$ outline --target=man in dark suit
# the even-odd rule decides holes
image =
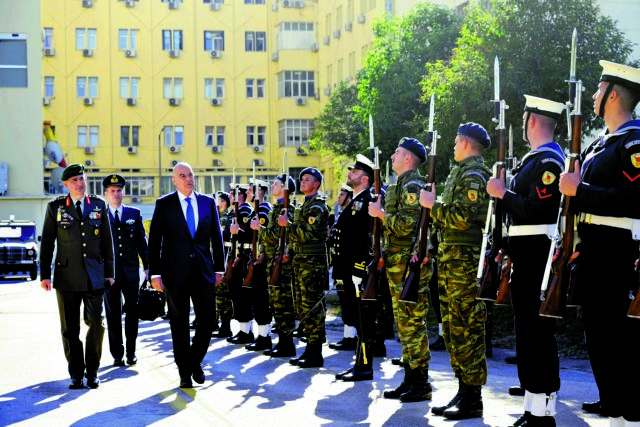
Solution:
[[[139,290],[140,278],[140,263],[138,259],[142,259],[145,276],[148,280],[148,262],[147,243],[141,215],[139,209],[123,205],[124,189],[126,181],[121,175],[113,174],[104,178],[102,183],[106,200],[108,204],[109,217],[113,239],[115,262],[115,284],[105,292],[104,298],[110,350],[114,360],[114,366],[125,366],[124,356],[125,352],[122,334],[122,313],[126,313],[125,322],[126,350],[127,364],[132,365],[137,364],[137,358],[135,354],[138,331],[138,314],[136,308]],[[124,307],[121,301],[124,295]]]
[[[49,292],[52,287],[51,273],[54,248],[57,244],[54,285],[58,304],[63,345],[71,379],[70,389],[84,389],[83,378],[86,374],[88,388],[97,388],[100,382],[97,376],[101,357],[104,332],[102,310],[104,288],[114,283],[114,256],[106,202],[95,195],[86,195],[87,179],[82,164],[71,164],[63,171],[62,180],[69,193],[52,200],[47,207],[43,227],[40,257],[41,287]],[[82,342],[79,337],[80,331],[80,306],[84,303],[84,321],[88,328],[84,353]]]
[[[157,200],[151,223],[149,237],[149,264],[153,288],[166,292],[175,360],[179,370],[181,388],[192,388],[191,376],[199,384],[204,383],[205,377],[201,364],[209,345],[216,316],[215,309],[215,286],[221,282],[224,265],[223,243],[219,223],[217,208],[213,198],[194,192],[194,176],[191,167],[185,163],[178,163],[173,169],[173,182],[178,190]],[[190,298],[198,320],[191,345],[189,329]]]

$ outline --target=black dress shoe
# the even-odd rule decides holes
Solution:
[[[337,374],[335,376],[336,379],[341,379],[345,376],[352,373],[354,371],[354,367],[352,367],[347,370]]]
[[[429,344],[429,349],[432,351],[442,351],[446,350],[446,348],[443,336],[440,335],[434,342]]]
[[[246,333],[242,331],[235,335],[235,336],[228,339],[226,340],[230,343],[235,344],[248,344],[253,342],[254,341],[254,337],[253,332]]]
[[[83,379],[81,378],[72,378],[70,383],[69,385],[69,389],[84,389]]]
[[[100,381],[98,377],[87,377],[87,387],[92,389],[96,389],[99,387],[100,383]]]
[[[116,359],[114,359],[113,367],[124,367],[125,365],[124,359],[120,358]]]
[[[514,423],[511,427],[518,427],[525,424],[531,415],[531,412],[527,411],[525,411],[524,414],[519,417]]]
[[[217,330],[218,331],[213,331],[212,336],[212,338],[228,338],[232,337],[232,333],[231,329],[223,327],[222,327]]]
[[[336,350],[354,351],[356,349],[357,343],[357,338],[348,338],[346,337],[341,340],[335,343],[333,343],[329,344],[329,348]]]
[[[525,394],[525,390],[520,386],[511,386],[508,391],[509,395],[514,396],[524,396]]]
[[[608,416],[606,412],[603,408],[601,402],[602,401],[596,401],[594,402],[585,402],[582,404],[582,408],[585,412],[590,413],[597,414],[601,416]]]
[[[193,388],[193,385],[191,379],[187,377],[188,378],[183,378],[181,377],[180,381],[179,388]]]
[[[246,345],[245,348],[250,351],[258,351],[267,350],[272,348],[272,340],[270,336],[262,337],[264,336],[258,336],[256,340],[252,343]]]
[[[197,383],[199,384],[203,384],[205,380],[205,375],[200,365],[198,365],[193,369],[192,376],[193,380]]]
[[[510,356],[512,357],[507,357],[504,359],[507,364],[516,364],[517,362],[517,357],[515,356]]]
[[[135,354],[134,355],[128,356],[126,361],[128,365],[133,365],[137,364],[138,359]]]
[[[371,380],[373,379],[373,371],[371,365],[356,365],[352,372],[343,376],[342,380],[346,382],[353,382]]]
[[[392,364],[398,366],[402,366],[403,364],[402,358],[392,358],[391,361]]]

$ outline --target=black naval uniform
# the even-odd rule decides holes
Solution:
[[[550,246],[550,240],[547,233],[551,233],[556,223],[561,194],[558,187],[560,174],[564,169],[564,154],[558,144],[550,142],[528,153],[514,169],[510,189],[504,195],[502,205],[509,231],[507,252],[512,261],[510,291],[515,320],[518,375],[522,387],[529,392],[549,394],[558,391],[560,386],[558,353],[555,338],[556,319],[540,316],[539,312],[541,304],[540,291]]]
[[[106,204],[104,200],[94,195],[84,196],[83,200],[82,217],[78,216],[73,200],[69,195],[59,197],[48,203],[43,224],[40,258],[41,280],[51,279],[54,246],[57,246],[54,271],[53,286],[56,290],[64,351],[68,364],[69,373],[72,379],[82,379],[86,372],[87,378],[97,377],[102,351],[104,332],[102,309],[105,278],[114,278],[114,254]],[[84,352],[80,335],[80,311],[82,302],[84,306],[84,321],[88,328]]]
[[[252,230],[250,227],[250,223],[253,212],[251,205],[246,202],[239,206],[238,211],[237,219],[240,229],[237,235],[237,249],[239,264],[234,269],[231,287],[231,296],[233,304],[233,311],[235,320],[239,322],[252,322],[253,316],[250,296],[243,288],[243,283],[247,268],[247,264],[251,256]],[[228,221],[227,226],[226,233],[232,221]],[[237,215],[234,210],[233,215]]]
[[[636,220],[636,233],[640,234],[637,222],[640,217],[637,202],[640,198],[640,120],[631,120],[612,133],[604,134],[590,145],[581,155],[582,183],[578,186],[576,195],[571,200],[571,209],[579,214],[578,233],[580,238],[577,277],[578,288],[582,303],[586,340],[592,369],[599,391],[602,411],[612,417],[624,416],[626,421],[640,421],[640,390],[637,386],[640,382],[640,372],[635,367],[640,350],[640,320],[626,317],[630,303],[629,290],[637,288],[638,274],[634,269],[634,262],[638,257],[639,235],[634,238],[630,229],[615,225],[615,221],[624,221],[629,225]]]

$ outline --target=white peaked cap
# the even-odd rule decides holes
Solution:
[[[600,80],[614,83],[626,87],[635,92],[640,93],[640,69],[639,69],[625,65],[615,63],[608,61],[602,60],[599,62],[603,69],[602,75]]]
[[[565,104],[541,98],[528,95],[524,95],[526,100],[525,111],[550,117],[556,120],[560,119],[565,108],[566,108]]]

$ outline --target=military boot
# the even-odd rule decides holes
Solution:
[[[298,360],[297,366],[303,368],[322,367],[324,362],[322,354],[322,345],[320,341],[316,343],[308,343],[305,352],[307,356],[303,359]]]
[[[413,370],[413,378],[410,389],[406,393],[401,394],[400,399],[401,402],[416,402],[428,400],[431,400],[432,396],[432,388],[428,380],[428,372],[427,368],[419,367]]]
[[[445,410],[443,414],[445,418],[453,420],[469,419],[472,418],[482,417],[483,413],[483,406],[481,394],[481,386],[474,386],[463,383],[461,383],[462,391],[462,396],[458,403],[452,408]]]
[[[304,360],[307,356],[308,345],[303,352],[302,356],[291,358],[289,361],[290,364],[296,366],[297,366],[300,360]]]
[[[245,348],[250,351],[260,351],[270,349],[272,348],[272,340],[270,336],[258,336],[256,340],[252,343],[246,345]]]
[[[342,375],[341,380],[349,382],[372,380],[373,378],[373,371],[372,366],[373,358],[372,349],[374,346],[374,341],[365,341],[364,348],[364,352],[362,346],[363,342],[358,337],[358,345],[356,353],[356,362],[351,372]]]
[[[442,416],[445,411],[446,410],[454,406],[459,402],[462,397],[462,382],[459,378],[459,385],[458,390],[456,394],[451,400],[450,402],[443,406],[433,407],[431,408],[431,412],[435,415],[437,415]]]
[[[402,394],[407,392],[411,388],[412,380],[412,376],[413,372],[408,363],[404,362],[404,378],[402,382],[396,389],[392,390],[388,390],[383,393],[384,398],[393,399],[399,399]]]
[[[296,355],[296,348],[292,337],[282,333],[279,334],[279,338],[278,342],[273,349],[264,351],[264,354],[273,357],[292,357]]]

